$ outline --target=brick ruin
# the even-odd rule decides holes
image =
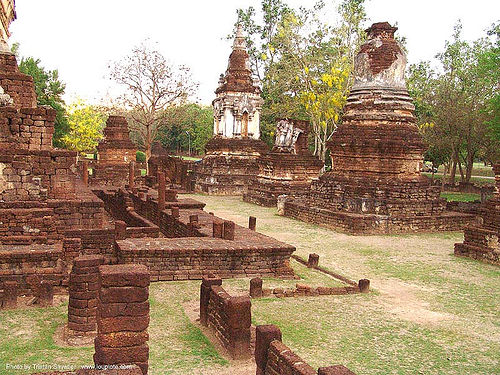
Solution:
[[[205,326],[209,327],[214,333],[216,338],[227,351],[233,359],[247,359],[251,357],[251,302],[249,296],[230,296],[222,287],[222,279],[218,278],[203,278],[200,294],[200,323]]]
[[[407,59],[394,37],[395,28],[385,22],[373,24],[367,31],[368,39],[361,47],[355,61],[355,82],[348,98],[342,123],[328,145],[332,161],[332,169],[313,182],[310,191],[299,197],[287,197],[278,203],[280,212],[284,215],[349,233],[364,234],[457,230],[475,220],[472,215],[445,211],[446,201],[440,198],[440,187],[431,184],[431,180],[420,173],[425,147],[419,134],[414,115],[414,106],[406,88],[404,73]]]
[[[122,116],[111,116],[108,117],[104,131],[104,138],[99,144],[97,148],[98,156],[98,161],[94,164],[93,173],[89,182],[93,185],[123,186],[128,183],[129,169],[129,163],[135,161],[137,148],[130,140],[127,119]]]
[[[495,176],[496,190],[493,197],[484,204],[480,211],[480,215],[482,219],[482,225],[473,225],[467,226],[464,230],[464,242],[455,244],[454,255],[468,257],[490,263],[500,265],[500,246],[499,242],[500,234],[500,164],[493,165]]]
[[[71,282],[70,272],[74,257],[94,255],[103,256],[105,264],[138,263],[150,267],[151,281],[195,279],[214,273],[223,278],[229,277],[269,275],[293,278],[293,271],[289,265],[289,258],[296,248],[209,214],[203,210],[204,204],[191,199],[178,199],[176,191],[166,186],[165,172],[159,169],[153,188],[145,185],[136,176],[134,165],[129,162],[135,158],[135,148],[129,139],[126,120],[119,116],[110,116],[105,131],[105,140],[98,146],[99,156],[92,176],[88,176],[87,169],[77,165],[76,152],[54,149],[51,144],[54,127],[55,111],[45,107],[23,107],[34,102],[33,80],[18,71],[14,54],[0,54],[0,73],[10,81],[5,91],[14,95],[0,109],[0,225],[0,282],[16,281],[18,294],[35,294],[44,281],[50,282],[60,294]],[[71,319],[83,322],[75,312]]]
[[[18,294],[35,293],[44,281],[60,286],[67,277],[67,267],[64,243],[68,228],[92,230],[103,226],[103,203],[83,185],[77,176],[76,161],[76,152],[54,149],[51,144],[54,131],[55,111],[48,107],[37,107],[32,77],[20,73],[15,56],[7,51],[0,54],[0,83],[9,97],[0,108],[0,282],[13,281],[18,282]]]
[[[259,172],[256,181],[248,186],[248,192],[242,196],[244,201],[266,206],[276,206],[278,196],[285,194],[292,196],[299,195],[308,190],[313,179],[318,178],[324,163],[310,153],[308,146],[309,123],[305,121],[283,119],[278,121],[275,144],[271,152],[261,155],[258,160]]]
[[[216,90],[216,98],[213,102],[214,114],[214,137],[207,143],[203,160],[197,165],[195,173],[195,189],[209,194],[220,195],[240,195],[246,192],[248,186],[254,181],[259,171],[258,161],[259,156],[268,152],[268,146],[260,139],[260,109],[263,102],[260,96],[261,91],[257,83],[253,80],[251,71],[249,67],[249,58],[246,48],[246,43],[240,26],[238,26],[232,52],[229,58],[228,67],[225,74],[220,77],[219,86]]]
[[[256,375],[286,375],[290,374],[297,375],[355,375],[355,373],[351,371],[343,365],[337,365],[326,367],[320,367],[317,372],[300,357],[296,354],[282,342],[282,334],[278,326],[272,325],[262,325],[256,327],[255,360],[257,366]]]
[[[194,179],[193,172],[195,168],[194,162],[185,160],[181,158],[168,155],[167,150],[162,147],[159,143],[155,142],[152,147],[152,154],[148,162],[148,175],[145,183],[152,187],[157,183],[156,178],[158,176],[158,172],[164,172],[166,183],[173,189],[189,192],[194,190]]]

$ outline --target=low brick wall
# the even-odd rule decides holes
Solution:
[[[316,224],[328,228],[354,234],[378,234],[397,233],[420,232],[445,231],[453,231],[460,230],[475,221],[475,217],[469,214],[453,212],[445,212],[431,216],[411,216],[391,217],[383,215],[352,213],[338,211],[316,207],[312,207],[307,205],[286,200],[284,203],[283,210],[280,214],[303,221]]]
[[[350,375],[356,375],[352,371],[341,365],[319,368],[317,372],[308,364],[288,347],[282,343],[282,335],[280,329],[276,326],[272,325],[256,326],[255,362],[257,366],[256,375]]]
[[[250,344],[251,306],[250,298],[246,296],[230,296],[221,286],[223,280],[215,278],[204,278],[202,282],[200,297],[200,322],[204,325],[212,329],[223,347],[227,349],[233,359],[245,359],[251,357]]]
[[[250,238],[246,240],[237,239],[233,241],[225,240],[219,238],[191,237],[187,238],[129,239],[116,241],[116,246],[119,263],[137,263],[147,265],[151,273],[152,281],[160,281],[198,279],[213,274],[223,278],[264,276],[293,277],[293,271],[289,265],[289,259],[295,248],[276,241],[254,241]]]
[[[7,281],[18,281],[19,294],[34,294],[33,286],[30,280],[34,277],[44,280],[50,281],[53,285],[57,286],[61,285],[65,274],[65,270],[59,260],[63,253],[61,244],[46,245],[40,244],[32,245],[0,245],[0,282]]]
[[[94,361],[96,366],[135,364],[141,368],[143,375],[147,374],[148,368],[149,348],[147,344],[149,337],[147,330],[149,323],[149,300],[148,302],[150,277],[148,269],[144,265],[130,264],[121,265],[104,265],[99,267],[99,291],[97,311],[97,336],[95,340],[95,348]]]
[[[104,258],[98,255],[90,255],[86,256],[81,256],[74,259],[72,270],[69,279],[69,293],[68,316],[68,328],[74,331],[84,333],[96,330],[96,323],[97,303],[99,288],[99,266],[103,264]]]

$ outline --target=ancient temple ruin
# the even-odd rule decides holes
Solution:
[[[97,147],[98,160],[95,165],[91,179],[93,184],[102,185],[123,186],[128,182],[129,164],[136,160],[136,155],[137,147],[130,141],[128,126],[126,118],[121,116],[112,115],[108,117],[104,131],[104,137]]]
[[[259,173],[255,182],[248,187],[248,192],[242,197],[245,201],[265,206],[276,206],[278,196],[285,194],[291,196],[299,195],[307,191],[310,187],[312,180],[319,177],[319,173],[323,166],[323,162],[312,155],[308,148],[309,123],[305,121],[283,119],[278,121],[276,132],[275,144],[271,152],[263,155],[258,159]]]
[[[471,215],[445,211],[445,200],[440,198],[440,187],[432,184],[431,180],[420,174],[425,146],[418,132],[414,115],[414,106],[406,88],[404,73],[406,65],[406,57],[394,36],[396,28],[385,22],[373,24],[367,31],[368,39],[361,47],[355,61],[355,81],[344,110],[343,122],[328,145],[332,161],[332,169],[313,182],[309,192],[300,197],[288,197],[279,203],[281,211],[284,215],[343,231],[359,234],[448,230],[457,230],[474,219]]]
[[[12,281],[18,284],[20,293],[32,293],[45,281],[61,286],[66,277],[68,253],[65,244],[67,229],[83,229],[90,230],[101,228],[103,223],[103,203],[87,188],[77,176],[76,161],[76,152],[52,148],[52,138],[54,131],[55,112],[51,107],[37,106],[32,77],[21,73],[18,68],[15,55],[5,50],[0,55],[0,84],[4,90],[0,118],[0,281]]]
[[[493,197],[485,203],[480,213],[482,220],[482,225],[472,225],[465,228],[464,233],[464,242],[455,244],[455,255],[460,256],[464,256],[490,263],[500,265],[500,246],[499,242],[500,234],[500,164],[495,164],[494,168],[496,184],[496,189]]]
[[[219,86],[216,90],[216,98],[213,102],[214,116],[214,136],[206,145],[206,154],[196,171],[196,190],[212,194],[243,194],[252,180],[254,180],[258,172],[257,158],[268,151],[266,144],[260,140],[260,111],[263,100],[260,96],[261,91],[256,81],[252,77],[246,45],[241,26],[238,26],[232,50],[225,75],[221,75]]]

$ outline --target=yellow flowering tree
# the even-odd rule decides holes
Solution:
[[[79,153],[95,151],[99,141],[104,137],[102,133],[107,116],[105,112],[101,111],[98,107],[86,104],[83,100],[79,99],[70,105],[67,109],[68,121],[70,129],[69,133],[63,137],[63,143],[67,149],[78,151]]]

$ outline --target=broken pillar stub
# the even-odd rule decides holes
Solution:
[[[195,215],[190,215],[189,218],[189,222],[194,224],[198,224],[199,218],[198,220],[198,215],[194,214]]]
[[[262,289],[263,283],[262,279],[257,277],[258,278],[252,278],[250,281],[250,296],[253,298],[257,298],[262,297]]]
[[[200,323],[205,326],[207,326],[208,317],[207,315],[208,305],[210,298],[210,291],[212,286],[217,285],[219,286],[222,285],[222,279],[217,277],[203,277],[201,286],[200,291]]]
[[[135,185],[135,162],[133,161],[132,160],[129,164],[129,189],[134,189]]]
[[[115,239],[118,240],[123,240],[127,238],[126,230],[127,226],[127,225],[124,221],[118,220],[116,221],[115,222]]]
[[[141,368],[143,375],[148,373],[149,348],[147,343],[149,336],[147,331],[150,319],[149,312],[149,295],[150,273],[147,266],[138,264],[121,264],[119,265],[99,265],[99,287],[97,313],[97,336],[95,340],[95,347],[94,362],[96,366],[113,365],[117,366],[134,364]]]
[[[54,286],[51,280],[42,280],[40,284],[40,293],[38,297],[38,304],[42,307],[48,307],[52,306],[53,302],[54,292]]]
[[[179,218],[180,216],[180,214],[179,207],[175,206],[173,207],[171,207],[171,213],[174,218]]]
[[[282,335],[280,330],[278,326],[272,325],[261,325],[256,327],[255,357],[256,367],[257,366],[256,375],[264,375],[266,369],[268,358],[269,347],[271,343],[275,340],[282,341]]]
[[[253,230],[254,232],[256,229],[256,217],[250,216],[249,219],[249,229]]]
[[[12,309],[17,307],[18,291],[18,285],[17,281],[5,281],[3,284],[4,293],[3,294],[3,301],[2,308],[5,309]]]
[[[223,239],[228,240],[234,240],[235,236],[235,223],[231,221],[224,221],[223,226]]]
[[[361,293],[368,293],[370,288],[370,280],[366,279],[360,279],[358,283],[358,286]]]
[[[251,325],[251,302],[249,296],[235,296],[230,298],[227,304],[227,310],[228,321],[231,333],[230,334],[230,343],[229,350],[233,359],[245,359],[251,357],[251,347],[250,349],[251,333],[250,329]]]
[[[319,255],[314,253],[310,254],[309,255],[307,266],[309,268],[313,268],[318,267],[319,263]]]
[[[158,172],[157,176],[158,182],[158,210],[162,212],[165,208],[165,199],[166,187],[165,174],[162,172]]]
[[[324,367],[320,367],[318,370],[318,375],[356,375],[356,374],[344,366],[342,365],[336,365],[334,366]]]
[[[68,328],[78,334],[96,331],[96,324],[97,304],[99,288],[99,266],[104,263],[104,257],[101,255],[84,255],[75,258],[73,264],[69,279],[69,292],[68,315]]]
[[[222,221],[214,220],[213,223],[213,237],[216,238],[223,238],[223,232],[224,224]]]
[[[85,186],[88,186],[89,180],[89,173],[88,171],[89,165],[88,161],[84,160],[82,163],[82,179]]]

